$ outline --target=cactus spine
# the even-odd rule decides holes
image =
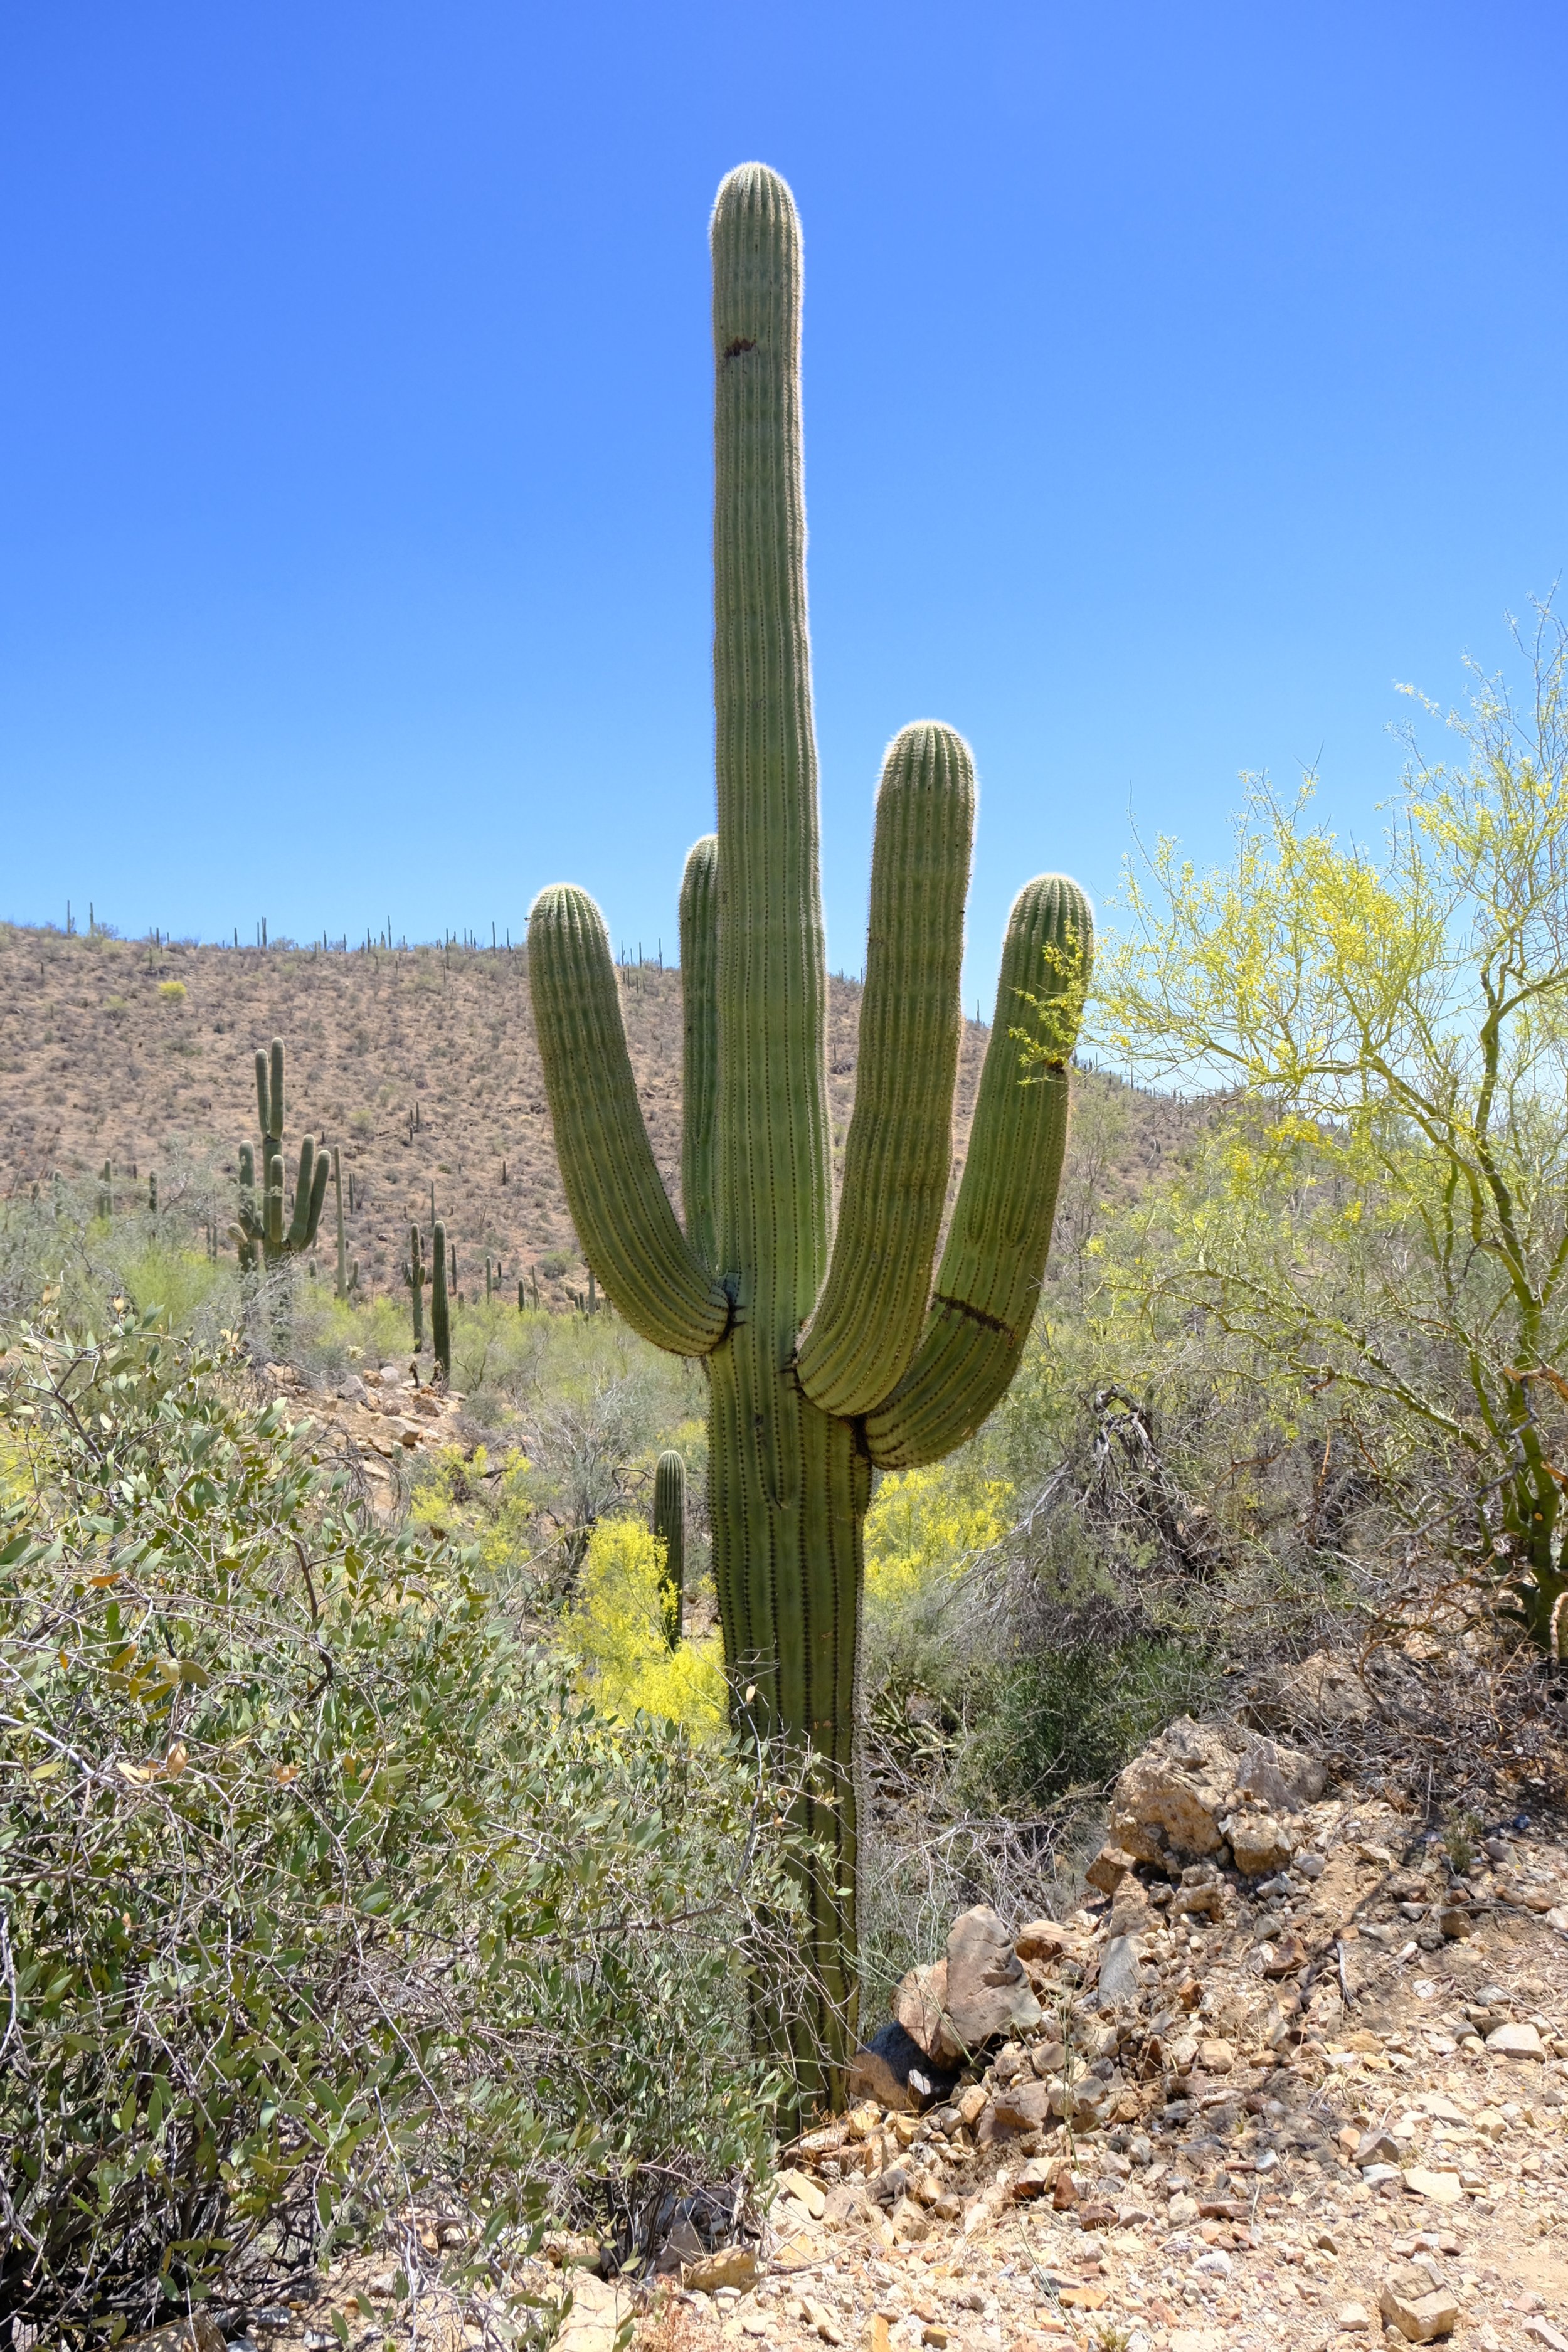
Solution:
[[[447,1253],[444,1223],[437,1222],[433,1227],[431,1326],[432,1348],[436,1368],[443,1379],[449,1378],[451,1358],[450,1351]]]
[[[284,1223],[285,1167],[283,1147],[285,1104],[285,1068],[283,1042],[274,1038],[268,1054],[258,1049],[255,1059],[261,1159],[261,1201],[258,1208],[256,1194],[256,1162],[249,1146],[241,1146],[239,1157],[239,1219],[230,1229],[244,1270],[254,1271],[261,1261],[269,1270],[285,1259],[310,1249],[316,1241],[331,1168],[328,1155],[309,1133],[301,1140],[289,1223]]]
[[[933,1286],[932,1270],[950,1167],[963,927],[974,812],[972,757],[952,730],[926,721],[904,730],[888,751],[879,784],[857,1089],[837,1234],[832,1239],[816,765],[806,622],[798,366],[801,257],[791,193],[764,166],[744,165],[721,184],[712,221],[715,395],[714,628],[718,831],[689,854],[680,906],[684,1016],[684,1234],[665,1194],[639,1110],[608,934],[595,903],[570,885],[542,891],[531,917],[531,989],[558,1157],[583,1254],[620,1314],[655,1345],[708,1361],[714,1569],[734,1708],[763,1735],[818,1759],[817,1792],[801,1801],[802,1824],[829,1857],[809,1878],[810,1943],[822,1990],[816,2011],[787,2029],[799,2098],[842,2097],[856,2021],[854,1730],[865,1515],[874,1467],[933,1461],[972,1434],[1003,1394],[1019,1360],[1038,1298],[1066,1138],[1068,1054],[1088,972],[1092,919],[1076,886],[1050,876],[1026,885],[1009,917],[991,1045],[952,1230]],[[1055,1000],[1053,1033],[1068,1041],[1039,1085],[1023,1086],[1016,1043],[1019,987]]]
[[[683,1633],[686,1475],[685,1461],[679,1452],[670,1449],[660,1453],[655,1465],[652,1532],[665,1549],[661,1585],[667,1642],[671,1650],[678,1648]]]
[[[423,1293],[426,1276],[423,1262],[420,1229],[416,1222],[411,1227],[409,1274],[412,1295],[412,1310],[414,1346],[416,1354],[423,1349],[425,1337]]]

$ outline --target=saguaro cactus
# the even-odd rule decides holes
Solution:
[[[679,1646],[683,1627],[685,1543],[686,1472],[684,1458],[677,1450],[661,1451],[655,1466],[652,1533],[665,1547],[664,1570],[661,1581],[667,1642],[672,1650]]]
[[[262,1260],[268,1269],[288,1257],[310,1248],[317,1235],[330,1171],[329,1158],[309,1133],[301,1140],[291,1213],[286,1227],[284,1220],[285,1173],[283,1146],[285,1092],[283,1044],[274,1038],[268,1054],[258,1049],[255,1063],[261,1153],[261,1202],[257,1203],[255,1159],[249,1146],[241,1146],[239,1156],[240,1217],[229,1232],[237,1245],[242,1269],[254,1270]]]
[[[341,1154],[339,1147],[333,1147],[331,1152],[331,1179],[335,1194],[337,1259],[336,1296],[341,1301],[348,1297],[349,1285]]]
[[[563,1186],[584,1255],[618,1312],[655,1345],[707,1361],[710,1386],[710,1488],[715,1572],[733,1706],[764,1735],[818,1759],[802,1822],[828,1856],[807,1887],[820,2007],[789,2029],[800,2096],[840,2093],[855,2026],[856,1675],[863,1573],[862,1527],[874,1468],[931,1462],[971,1436],[1005,1391],[1018,1363],[1038,1299],[1067,1132],[1068,1059],[1088,971],[1091,914],[1080,891],[1058,876],[1031,881],[1015,901],[1004,942],[997,1005],[961,1190],[933,1290],[931,1276],[950,1166],[963,922],[975,804],[971,756],[953,730],[928,721],[905,729],[888,751],[879,793],[858,1078],[837,1233],[832,1236],[817,800],[806,622],[798,366],[801,258],[795,207],[784,182],[754,163],[722,183],[712,219],[716,486],[714,539],[718,833],[689,853],[680,902],[685,1053],[684,1234],[666,1195],[640,1114],[605,920],[583,890],[555,885],[535,901],[530,931],[533,1007]],[[1052,1013],[1050,1067],[1026,1086],[1013,1031],[1026,989]]]
[[[420,1230],[416,1223],[411,1225],[409,1275],[412,1295],[413,1336],[415,1351],[418,1353],[424,1347],[424,1304],[423,1292],[426,1280]]]
[[[432,1244],[432,1293],[431,1312],[432,1347],[435,1364],[443,1378],[450,1377],[450,1350],[447,1251],[444,1223],[438,1221],[434,1224]],[[455,1246],[451,1256],[455,1265]]]

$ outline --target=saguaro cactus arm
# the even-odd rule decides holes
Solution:
[[[330,1161],[326,1151],[318,1152],[314,1138],[308,1134],[301,1139],[293,1206],[285,1247],[291,1254],[310,1247],[316,1239],[330,1172]]]
[[[878,798],[866,982],[860,1014],[855,1106],[847,1145],[838,1223],[823,1297],[799,1353],[799,1380],[807,1396],[826,1412],[858,1418],[883,1400],[909,1369],[920,1346],[951,1162],[952,1098],[961,1028],[960,980],[975,798],[973,763],[963,740],[948,728],[924,722],[903,730],[888,752]]]
[[[563,1185],[583,1252],[621,1315],[655,1345],[686,1356],[704,1356],[717,1345],[730,1324],[730,1298],[685,1240],[660,1179],[642,1117],[627,1052],[609,939],[601,914],[587,894],[571,886],[552,886],[535,900],[530,924],[530,970],[536,1031]]]
[[[683,1020],[682,1192],[687,1237],[697,1256],[710,1269],[718,1266],[718,850],[717,835],[700,838],[688,854],[679,904]]]
[[[1032,1322],[1048,1248],[1068,1129],[1069,1058],[1087,988],[1092,951],[1092,916],[1081,890],[1063,877],[1043,877],[1026,885],[1014,904],[1005,940],[994,1023],[984,1065],[965,1170],[920,1351],[910,1370],[889,1398],[865,1417],[864,1437],[874,1464],[885,1467],[912,1466],[939,1459],[972,1435],[1004,1393],[1018,1363]],[[1015,1034],[1027,996],[1052,1029],[1053,1066],[1038,1080],[1023,1082]]]

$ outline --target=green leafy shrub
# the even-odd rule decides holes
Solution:
[[[0,1402],[0,1921],[6,2043],[0,2089],[0,2316],[42,2327],[53,2342],[111,2339],[225,2277],[257,2282],[429,2194],[465,2200],[494,2232],[536,2215],[612,2211],[631,2241],[674,2181],[731,2178],[761,2161],[774,2089],[746,2058],[746,1971],[772,2000],[790,1998],[757,1922],[787,1947],[793,1901],[773,1780],[724,1735],[699,1751],[667,1720],[610,1724],[515,1636],[473,1557],[426,1534],[383,1529],[280,1412],[247,1403],[228,1357],[195,1355],[147,1322],[123,1322],[95,1340],[45,1327],[17,1335]]]

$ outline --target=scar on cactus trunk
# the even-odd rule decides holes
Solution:
[[[530,936],[532,1002],[563,1186],[584,1255],[617,1311],[655,1345],[707,1361],[710,1397],[710,1496],[716,1580],[733,1708],[764,1738],[819,1766],[798,1815],[824,1856],[802,1887],[816,2007],[773,2032],[795,2068],[797,2100],[842,2099],[857,2022],[855,1751],[865,1516],[874,1469],[932,1462],[971,1437],[1008,1386],[1029,1333],[1045,1265],[1067,1132],[1068,1061],[1089,971],[1092,917],[1077,886],[1057,876],[1031,881],[1014,902],[1003,949],[996,1012],[953,1222],[932,1284],[950,1161],[963,926],[976,795],[970,751],[956,732],[930,721],[906,728],[888,751],[879,792],[857,1087],[837,1234],[831,1222],[816,774],[806,624],[799,393],[800,239],[792,195],[777,175],[753,163],[723,182],[711,222],[715,393],[714,627],[718,831],[689,854],[680,902],[684,1041],[683,1233],[662,1185],[640,1113],[605,919],[581,889],[555,885],[535,901]],[[1014,1030],[1026,995],[1051,1041],[1043,1076],[1025,1085]]]

